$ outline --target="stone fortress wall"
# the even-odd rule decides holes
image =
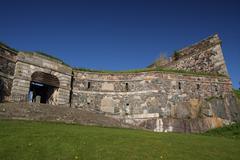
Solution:
[[[2,81],[7,77],[9,81],[4,81],[5,85],[9,83],[8,95],[3,96],[5,100],[18,101],[28,101],[29,95],[33,82],[45,84],[51,89],[47,90],[45,88],[39,91],[43,92],[48,92],[49,96],[46,102],[55,105],[65,105],[76,108],[104,113],[110,116],[120,119],[126,123],[144,127],[156,131],[201,131],[216,127],[234,121],[240,120],[240,110],[232,92],[232,84],[229,78],[221,49],[220,40],[218,36],[214,35],[196,44],[178,51],[170,60],[163,64],[153,63],[150,69],[136,73],[115,73],[113,72],[103,73],[95,71],[85,71],[72,68],[65,64],[60,60],[41,54],[34,52],[12,52],[10,59],[7,54],[1,54],[1,59],[0,63],[5,67],[7,62],[8,73],[4,73],[6,69],[0,69],[0,77]],[[167,70],[157,70],[158,67],[167,68]],[[1,47],[4,52],[8,53],[6,47]],[[187,72],[176,71],[178,68]],[[175,70],[168,70],[173,67]],[[11,59],[11,61],[6,60]]]
[[[8,101],[10,100],[11,93],[13,80],[14,77],[15,67],[17,56],[17,51],[14,50],[3,44],[0,44],[1,48],[0,46],[0,102],[5,100]]]
[[[211,97],[223,97],[228,94],[231,93],[232,89],[231,81],[227,77],[207,76],[197,76],[186,74],[181,74],[157,72],[130,73],[118,74],[94,73],[88,72],[74,71],[72,106],[76,107],[85,108],[117,114],[134,114],[155,113],[159,113],[163,116],[173,114],[174,110],[178,107],[179,103],[183,103],[196,100],[194,99],[203,99]]]
[[[63,64],[59,61],[50,60],[45,57],[40,55],[36,53],[27,53],[19,52],[16,64],[12,91],[12,100],[15,101],[23,101],[27,99],[29,91],[29,88],[33,73],[37,72],[41,72],[49,74],[57,77],[59,81],[59,85],[54,94],[56,95],[56,99],[54,105],[65,104],[69,104],[70,100],[71,81],[72,75],[72,68]]]
[[[73,107],[96,112],[103,112],[120,119],[124,122],[143,127],[159,132],[168,131],[193,132],[205,131],[210,128],[218,127],[226,123],[239,120],[240,116],[240,108],[236,107],[236,103],[232,91],[232,85],[230,79],[224,76],[212,76],[174,73],[158,72],[154,71],[150,72],[134,73],[125,73],[121,74],[115,73],[111,74],[103,73],[85,72],[74,70],[72,98],[71,105]]]
[[[221,47],[221,41],[218,35],[216,34],[203,40],[202,41],[195,44],[182,49],[175,52],[172,57],[163,64],[154,63],[148,67],[164,67],[178,69],[192,71],[197,72],[214,73],[218,73],[224,75],[228,75],[228,74]]]

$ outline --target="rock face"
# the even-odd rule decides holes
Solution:
[[[229,95],[224,98],[213,98],[210,100],[205,100],[198,102],[197,107],[190,107],[186,104],[179,104],[179,110],[175,110],[175,115],[171,116],[164,117],[158,116],[160,117],[152,117],[151,119],[147,119],[139,121],[132,122],[132,124],[136,124],[139,126],[147,128],[155,131],[164,132],[174,131],[175,132],[204,132],[212,128],[215,128],[230,124],[235,121],[240,121],[240,116],[239,114],[240,110],[239,103],[238,105],[236,99],[233,95]]]
[[[19,102],[20,101],[28,101],[56,105],[62,105],[84,110],[106,114],[123,122],[138,127],[143,127],[158,132],[166,132],[170,131],[185,132],[201,132],[240,120],[240,111],[239,102],[233,94],[231,81],[228,75],[220,44],[219,36],[215,35],[196,44],[178,51],[174,55],[172,59],[159,63],[151,65],[152,68],[156,67],[160,64],[164,67],[184,70],[184,72],[174,71],[167,69],[163,71],[154,70],[135,73],[107,73],[83,71],[66,66],[62,61],[45,54],[9,51],[9,48],[1,46],[3,53],[0,60],[1,65],[0,72],[0,86],[2,99]]]

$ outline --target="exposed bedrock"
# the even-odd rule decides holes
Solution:
[[[121,117],[124,121],[124,122],[149,129],[158,132],[204,132],[210,129],[215,128],[221,127],[225,125],[228,125],[235,122],[240,122],[240,104],[238,99],[233,95],[230,94],[223,98],[216,97],[212,97],[206,100],[194,100],[189,102],[179,103],[175,106],[172,106],[171,114],[163,114],[159,113],[151,114],[144,114],[136,116],[129,116]]]

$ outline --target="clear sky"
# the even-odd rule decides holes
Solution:
[[[125,70],[130,69],[143,68],[152,63],[162,53],[169,55],[174,51],[196,42],[216,33],[218,33],[223,42],[222,46],[227,67],[235,88],[239,88],[240,74],[240,1],[236,0],[191,0],[178,0],[174,1],[170,0],[163,1],[159,0],[78,0],[45,0],[2,0],[0,4],[0,41],[4,42],[17,49],[26,51],[42,51],[57,57],[63,60],[72,66],[89,68],[93,69],[116,70]]]

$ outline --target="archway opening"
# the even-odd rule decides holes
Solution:
[[[59,81],[57,77],[53,75],[42,72],[34,72],[31,77],[31,80],[29,92],[29,101],[32,102],[43,103],[52,104],[56,104],[57,100],[56,99],[56,93],[59,87]]]

